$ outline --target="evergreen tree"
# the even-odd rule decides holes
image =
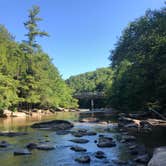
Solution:
[[[28,45],[34,49],[35,51],[35,49],[39,49],[40,47],[36,42],[36,37],[38,36],[42,37],[44,36],[48,36],[48,33],[44,31],[41,31],[38,27],[37,23],[40,21],[42,21],[42,18],[38,17],[37,15],[39,14],[40,10],[41,9],[37,6],[33,6],[32,9],[29,10],[29,14],[28,18],[29,16],[28,22],[27,20],[24,24],[25,28],[29,31],[28,32],[26,35],[28,38],[28,42],[27,40]]]

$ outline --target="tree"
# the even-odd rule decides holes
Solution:
[[[44,31],[41,31],[38,27],[37,23],[40,21],[42,21],[42,18],[38,17],[37,15],[39,14],[40,10],[41,9],[37,6],[33,6],[32,9],[29,10],[29,20],[24,23],[25,28],[29,31],[28,32],[26,35],[28,37],[28,41],[27,42],[29,46],[33,48],[33,50],[41,48],[40,47],[36,42],[36,37],[38,36],[42,37],[44,36],[48,36],[48,33]]]
[[[145,15],[141,17],[130,23],[128,27],[123,31],[122,35],[118,41],[115,48],[111,53],[110,59],[112,63],[112,66],[115,72],[112,87],[110,88],[108,98],[110,105],[121,110],[132,111],[144,110],[148,108],[149,103],[157,103],[158,107],[155,108],[160,108],[160,111],[166,109],[166,87],[165,85],[166,81],[166,77],[164,73],[166,72],[166,21],[166,8],[162,8],[161,10],[153,10],[155,11],[148,10]]]

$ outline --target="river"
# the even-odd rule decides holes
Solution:
[[[108,125],[93,123],[78,123],[79,113],[74,113],[60,112],[51,116],[41,116],[33,118],[16,118],[0,119],[0,131],[9,131],[28,132],[28,135],[23,136],[11,137],[7,137],[1,136],[0,141],[5,140],[11,144],[6,148],[0,148],[0,165],[5,166],[80,166],[83,164],[76,163],[75,158],[83,154],[88,154],[91,158],[91,164],[84,164],[82,165],[103,166],[103,165],[110,166],[115,166],[117,165],[111,161],[114,160],[119,160],[130,161],[131,157],[127,151],[127,147],[123,144],[118,142],[117,139],[120,133],[116,130],[117,124],[113,121]],[[87,152],[75,152],[70,149],[70,145],[76,145],[68,140],[73,139],[74,136],[70,134],[63,135],[59,135],[52,131],[46,131],[32,128],[29,126],[35,122],[42,121],[51,120],[53,119],[60,119],[69,120],[73,122],[74,126],[73,130],[80,128],[88,129],[88,130],[97,132],[97,135],[93,136],[83,136],[90,141],[86,144],[80,145],[87,149]],[[51,151],[32,150],[32,155],[22,156],[14,156],[13,153],[14,149],[24,148],[28,143],[33,142],[39,143],[40,142],[48,142],[49,140],[49,144],[54,145],[55,149]],[[116,141],[116,147],[106,148],[100,148],[96,146],[95,141],[98,137],[99,134],[104,134],[113,137]],[[94,157],[94,152],[101,150],[106,154],[107,158],[103,159],[98,159]],[[133,165],[130,162],[126,165]]]

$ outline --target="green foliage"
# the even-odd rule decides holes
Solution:
[[[166,73],[166,20],[166,7],[158,11],[147,11],[145,15],[134,21],[130,23],[128,27],[124,30],[122,35],[116,45],[115,49],[111,53],[110,59],[115,73],[113,83],[108,93],[109,102],[111,106],[124,110],[130,110],[134,111],[141,110],[148,108],[148,103],[155,103],[155,108],[159,108],[163,111],[166,107]]]
[[[42,20],[36,16],[39,12],[39,7],[34,7],[30,10],[29,19],[25,25],[29,31],[28,35],[29,39],[28,43],[19,43],[15,42],[13,38],[4,26],[0,25],[0,111],[6,109],[16,110],[19,109],[44,108],[51,108],[62,107],[71,108],[77,107],[77,100],[73,99],[72,95],[73,91],[67,86],[65,82],[61,77],[56,67],[52,63],[48,55],[44,53],[41,49],[34,50],[36,46],[35,39],[36,36],[42,36],[47,34],[38,30],[36,22]]]
[[[28,45],[32,47],[35,51],[36,47],[38,49],[40,49],[40,47],[36,42],[36,40],[35,40],[37,36],[43,37],[44,36],[48,36],[48,33],[44,31],[41,31],[38,27],[37,23],[40,21],[42,21],[42,18],[38,17],[37,15],[39,14],[40,10],[41,9],[37,6],[33,6],[32,9],[29,10],[29,20],[24,23],[25,28],[29,31],[28,32],[26,35],[28,38]]]
[[[113,74],[113,72],[111,68],[101,68],[94,71],[81,74],[76,76],[72,76],[68,79],[66,81],[69,86],[77,93],[84,92],[105,92],[105,91],[109,85],[111,85],[112,78]]]

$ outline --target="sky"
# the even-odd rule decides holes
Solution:
[[[28,18],[28,10],[34,5],[40,6],[40,10],[39,16],[44,19],[39,25],[40,29],[48,32],[51,37],[45,38],[38,38],[37,41],[41,44],[44,51],[51,57],[52,61],[57,68],[64,79],[68,78],[72,75],[76,75],[82,73],[95,70],[97,68],[109,66],[110,62],[108,59],[110,50],[114,49],[116,43],[121,34],[122,31],[130,22],[143,15],[147,9],[159,9],[164,6],[164,0],[0,0],[0,24],[5,25],[8,30],[15,36],[16,40],[20,42],[26,39],[25,35],[27,32],[23,24]]]

